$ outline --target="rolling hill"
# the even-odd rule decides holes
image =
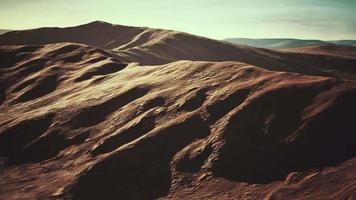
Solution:
[[[204,61],[211,61],[215,62],[224,61],[238,61],[276,71],[284,71],[300,73],[309,75],[328,76],[333,76],[351,79],[355,79],[356,75],[355,70],[352,66],[356,65],[356,58],[325,56],[276,51],[269,50],[240,45],[236,45],[220,41],[169,30],[155,29],[115,25],[100,21],[96,21],[91,23],[73,27],[63,28],[43,28],[31,30],[19,31],[10,32],[0,36],[0,45],[40,45],[66,42],[79,43],[97,47],[111,52],[116,55],[119,59],[127,63],[134,62],[144,65],[151,65],[164,64],[181,60]]]
[[[5,33],[0,38],[0,199],[352,199],[356,194],[355,186],[356,170],[356,125],[353,121],[356,117],[356,59],[351,56],[278,51],[231,44],[175,31],[115,25],[102,22],[95,22],[79,26],[66,28],[45,28]]]

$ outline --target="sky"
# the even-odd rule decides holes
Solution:
[[[234,37],[257,38],[289,38],[335,40],[340,39],[356,39],[356,0],[62,0],[58,1],[52,0],[0,0],[0,29],[18,30],[42,27],[60,27],[73,26],[99,20],[116,24],[177,30],[216,39],[221,39]]]

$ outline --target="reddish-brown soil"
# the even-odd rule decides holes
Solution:
[[[12,32],[0,36],[0,89],[0,199],[352,199],[356,197],[356,81],[355,58],[329,55],[315,55],[283,52],[233,45],[173,31],[117,26],[99,22],[63,29],[54,28]]]

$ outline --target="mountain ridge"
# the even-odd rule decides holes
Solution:
[[[227,38],[223,40],[226,41],[237,44],[249,45],[250,46],[262,48],[277,49],[281,49],[298,48],[310,46],[321,45],[326,45],[330,44],[343,45],[356,46],[356,40],[324,40],[326,41],[320,40],[305,39],[283,38],[263,38],[259,39],[245,38]]]
[[[309,53],[309,54],[324,55],[337,56],[344,57],[355,58],[356,56],[356,46],[345,45],[325,44],[323,45],[319,45],[309,46],[297,48],[294,48],[286,49],[283,51],[290,52]]]
[[[354,69],[345,66],[356,62],[356,58],[350,57],[345,58],[326,55],[303,54],[290,52],[277,51],[234,44],[170,30],[156,29],[115,25],[109,23],[98,21],[86,24],[67,28],[50,28],[36,29],[25,31],[10,32],[0,36],[0,45],[28,44],[39,45],[48,43],[69,42],[80,43],[105,49],[114,53],[124,62],[137,62],[143,65],[150,65],[165,64],[180,60],[211,61],[215,62],[224,61],[237,61],[265,68],[270,70],[294,72],[303,74],[333,76],[350,79],[356,79],[351,73],[345,74],[343,70],[349,71]],[[303,62],[295,61],[297,60],[303,60]]]

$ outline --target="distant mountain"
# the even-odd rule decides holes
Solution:
[[[312,54],[321,55],[336,56],[343,57],[356,58],[356,46],[347,45],[333,44],[325,44],[327,45],[322,45],[308,46],[299,48],[295,48],[285,49],[282,51],[289,52],[305,53]]]
[[[328,41],[328,42],[341,45],[345,45],[356,46],[356,40],[337,40],[335,41]]]
[[[308,46],[325,45],[333,43],[333,44],[348,45],[356,46],[356,40],[338,40],[332,41],[312,40],[294,39],[284,38],[262,39],[237,38],[228,38],[224,40],[235,44],[241,44],[261,48],[278,49],[299,48]]]

